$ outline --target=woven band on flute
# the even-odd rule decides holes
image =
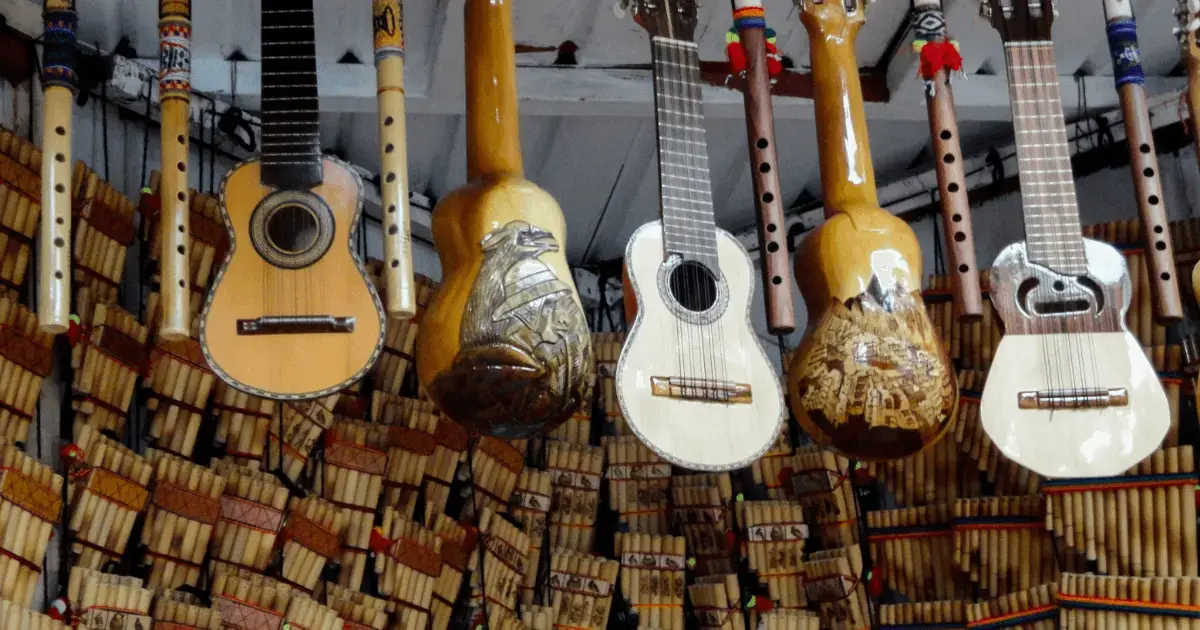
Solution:
[[[49,376],[53,370],[54,358],[52,349],[37,343],[12,326],[4,325],[0,327],[0,356],[10,361],[19,367],[40,377],[45,378]]]
[[[502,440],[488,436],[482,436],[478,443],[478,450],[483,454],[488,455],[513,474],[518,474],[524,466],[524,459],[520,451]],[[439,422],[439,427],[444,423]]]
[[[878,627],[882,630],[963,630],[969,627],[962,623],[948,622],[950,623],[932,623],[910,624],[883,624]]]
[[[821,468],[814,468],[795,471],[792,477],[792,485],[795,498],[805,498],[820,494],[832,492],[840,487],[848,478],[848,474],[840,470]]]
[[[160,340],[151,353],[151,367],[154,362],[165,356],[166,358],[176,360],[204,373],[212,374],[212,370],[204,357],[202,349],[198,341],[191,339],[184,339],[174,342],[167,342]]]
[[[325,461],[327,465],[353,470],[362,473],[381,476],[385,474],[387,462],[387,454],[383,451],[346,441],[336,440],[327,440],[325,447]]]
[[[217,596],[212,599],[214,607],[219,610],[223,624],[228,628],[239,630],[280,630],[284,618],[280,613],[259,607],[253,604],[226,596]]]
[[[200,571],[203,567],[202,564],[178,557],[146,549],[144,552],[146,556],[159,559],[165,560],[175,564],[183,565]]]
[[[1177,604],[1161,602],[1126,600],[1084,596],[1072,594],[1060,593],[1058,596],[1059,606],[1064,609],[1075,609],[1117,612],[1127,614],[1137,614],[1179,618],[1191,618],[1200,619],[1200,605]]]
[[[221,506],[217,499],[192,491],[180,485],[167,481],[161,481],[156,483],[152,501],[159,508],[182,517],[208,525],[215,525],[220,518]]]
[[[334,557],[339,550],[338,536],[326,528],[298,513],[292,513],[277,540],[280,546],[291,540],[328,560]]]
[[[229,495],[222,495],[221,500],[221,508],[220,519],[226,521],[267,534],[277,534],[284,518],[283,512],[270,506]]]
[[[401,537],[396,539],[388,550],[388,555],[400,564],[425,575],[436,578],[441,575],[442,561],[441,554],[415,541]]]
[[[52,523],[58,520],[62,507],[62,500],[61,496],[12,467],[0,467],[0,473],[3,477],[0,481],[0,497],[8,501],[42,521]]]
[[[87,480],[85,488],[101,498],[133,512],[141,512],[149,498],[149,490],[132,479],[103,468],[89,468],[86,474]]]
[[[1152,488],[1179,486],[1192,486],[1197,484],[1198,478],[1196,472],[1176,473],[1095,478],[1053,479],[1042,480],[1042,490],[1045,495],[1057,494],[1071,492],[1090,491],[1103,491]]]
[[[1059,614],[1058,606],[1054,604],[1047,604],[1026,610],[1012,613],[990,617],[967,623],[967,628],[971,630],[998,630],[1004,628],[1014,628],[1037,622],[1056,619]]]
[[[80,343],[86,346],[93,347],[112,360],[137,373],[143,373],[146,367],[146,347],[135,339],[114,327],[102,324],[94,327],[85,327],[80,337]],[[91,334],[100,331],[100,338],[93,340]]]
[[[437,430],[449,422],[438,422],[438,426],[432,435],[424,431],[417,429],[401,426],[388,426],[388,433],[389,446],[410,453],[427,456],[433,455],[439,443]],[[384,457],[386,463],[386,453]]]
[[[804,584],[805,593],[810,603],[831,603],[845,600],[851,597],[861,582],[861,578],[857,576],[840,574],[831,574],[806,580]]]
[[[1106,24],[1106,31],[1110,52],[1112,58],[1114,80],[1118,89],[1122,86],[1128,84],[1144,84],[1145,78],[1140,59],[1135,19],[1129,18],[1112,20]]]
[[[72,543],[80,545],[114,559],[119,560],[123,554],[99,544],[94,543],[80,536],[72,536],[67,539]]]
[[[46,11],[45,16],[45,31],[43,37],[45,42],[42,72],[42,80],[48,86],[60,86],[74,90],[78,82],[74,66],[74,60],[78,19],[75,11]]]
[[[124,247],[129,247],[134,241],[136,237],[136,231],[133,225],[132,217],[124,215],[120,210],[97,197],[93,197],[82,201],[74,206],[74,214],[77,220],[86,220],[90,228]]]

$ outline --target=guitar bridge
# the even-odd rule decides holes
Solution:
[[[720,380],[686,377],[651,377],[651,395],[676,399],[733,404],[748,404],[752,402],[751,385]]]
[[[1068,389],[1037,391],[1022,391],[1018,393],[1018,405],[1020,409],[1092,409],[1123,406],[1129,405],[1129,396],[1126,388],[1088,388],[1086,389]]]
[[[308,334],[313,333],[353,333],[355,326],[355,317],[317,316],[265,316],[254,319],[237,319],[237,334],[242,335]]]

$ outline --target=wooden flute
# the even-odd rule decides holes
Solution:
[[[161,292],[163,311],[159,336],[169,341],[175,341],[189,337],[191,320],[190,300],[189,205],[188,169],[191,74],[190,44],[191,40],[190,0],[160,0],[159,39],[160,48],[159,91],[162,121],[160,138],[162,165],[160,196],[162,207],[159,224],[161,247]]]
[[[1200,42],[1197,38],[1197,32],[1200,28],[1200,0],[1186,0],[1179,8],[1176,13],[1180,26],[1176,28],[1175,33],[1178,37],[1181,45],[1183,59],[1187,70],[1187,86],[1186,99],[1192,124],[1192,137],[1198,163],[1200,165],[1200,134],[1197,129],[1197,117],[1200,113]]]
[[[764,11],[761,0],[732,0],[735,26],[746,59],[744,98],[753,186],[755,197],[761,271],[768,329],[774,335],[791,334],[795,328],[795,316],[791,288],[788,278],[789,254],[785,244],[786,234],[775,146],[775,135]]]
[[[77,19],[74,0],[45,0],[43,13],[45,25],[42,79],[44,87],[41,194],[42,214],[39,235],[39,282],[38,311],[40,327],[45,333],[59,334],[68,331],[71,295],[70,280],[71,199],[72,173],[71,146],[72,111],[77,82],[74,64]]]
[[[409,192],[406,143],[405,96],[403,84],[404,61],[403,8],[402,0],[373,0],[375,65],[377,74],[377,92],[381,147],[381,179],[380,186],[381,204],[386,210],[383,215],[385,262],[383,273],[388,317],[395,319],[411,319],[416,313],[416,297],[411,255],[410,219],[408,197]]]
[[[977,319],[982,316],[982,300],[967,190],[950,76],[951,71],[962,68],[955,44],[946,37],[946,21],[941,9],[941,0],[915,0],[911,23],[914,36],[914,46],[921,54],[921,73],[926,83],[926,99],[932,146],[941,203],[941,215],[951,270],[950,277],[954,309],[957,318]],[[953,54],[934,54],[940,51]],[[926,59],[940,61],[926,63]]]
[[[1152,131],[1144,91],[1144,75],[1141,67],[1135,22],[1130,0],[1105,0],[1106,28],[1113,65],[1113,75],[1120,97],[1139,216],[1142,222],[1146,263],[1148,267],[1155,317],[1161,323],[1178,322],[1183,315],[1178,283],[1174,276],[1175,267],[1172,243],[1169,230]]]

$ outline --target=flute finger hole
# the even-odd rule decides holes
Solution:
[[[943,162],[947,164],[955,163],[954,162],[956,158],[953,154],[946,154],[943,158]]]
[[[956,182],[950,182],[947,186],[947,190],[951,193],[955,193],[959,191],[960,187]]]
[[[962,215],[957,213],[952,215],[952,221],[955,222],[960,222],[962,219]]]
[[[180,193],[177,193],[177,199],[180,201],[186,201],[186,194],[182,192],[178,192]]]
[[[184,162],[178,162],[176,166],[178,171],[182,172],[186,172],[187,168],[186,164],[182,163]]]
[[[759,138],[756,143],[757,148],[762,149],[766,149],[769,145],[769,141],[764,138]]]
[[[186,252],[185,247],[181,245],[177,247],[177,252],[183,256]]]
[[[394,182],[396,177],[394,173],[388,173],[386,177],[386,181],[389,183]]]
[[[1139,149],[1141,153],[1146,154],[1150,152],[1150,146],[1146,143],[1142,143],[1139,147]]]
[[[759,169],[760,173],[768,173],[771,169],[771,165],[765,162],[760,164]]]
[[[952,137],[952,133],[948,130],[943,130],[940,132],[940,136],[942,140],[948,140]]]
[[[1156,250],[1163,251],[1166,249],[1166,245],[1164,241],[1159,241],[1155,243],[1155,245]]]
[[[64,225],[65,221],[63,217],[56,217],[56,221],[55,219],[56,224],[60,225]]]
[[[963,242],[967,239],[965,233],[960,231],[954,234],[954,240],[957,242]]]
[[[774,253],[778,251],[779,247],[778,243],[774,242],[769,242],[767,245],[767,251],[770,253]]]
[[[1150,167],[1146,167],[1143,171],[1144,176],[1147,177],[1153,177],[1155,173],[1154,169]]]
[[[782,277],[777,275],[772,277],[772,284],[777,285],[782,284]]]
[[[1164,229],[1161,225],[1155,225],[1153,229],[1154,232],[1159,234],[1163,233]]]
[[[766,230],[771,233],[776,232],[777,228],[776,224],[772,223],[771,223],[767,225]]]
[[[389,235],[393,235],[397,233],[399,228],[395,225],[393,225],[388,228],[388,233]]]
[[[63,279],[63,273],[60,271],[55,271],[54,275],[56,279],[61,280]]]
[[[385,150],[386,153],[392,153],[394,150],[394,145],[390,143],[386,145]]]
[[[1152,205],[1156,205],[1160,202],[1158,196],[1154,195],[1150,195],[1148,198],[1148,202]]]
[[[774,197],[773,193],[769,192],[764,192],[761,198],[764,203],[770,203],[774,201]]]
[[[56,237],[53,242],[54,246],[57,247],[62,247],[66,244],[65,243],[64,239],[60,237]]]
[[[63,184],[60,183],[55,185],[55,191],[58,193],[63,193],[65,192],[65,188]]]
[[[397,260],[392,260],[391,263],[391,267],[393,268],[397,268],[399,265],[399,261]]]
[[[177,135],[177,142],[180,144],[185,144],[186,140],[185,136],[181,134]]]
[[[62,136],[66,134],[66,132],[65,128],[61,126],[57,126],[55,129],[55,133],[60,136]]]
[[[1171,278],[1171,274],[1168,272],[1163,272],[1160,274],[1160,278],[1164,281],[1169,281]]]
[[[65,161],[65,155],[61,153],[57,153],[55,156],[55,160],[60,163],[66,162]]]
[[[970,269],[969,265],[964,264],[960,264],[958,268],[961,274],[962,273],[967,273]]]
[[[387,211],[390,213],[394,213],[397,207],[393,204],[389,205],[389,206]]]

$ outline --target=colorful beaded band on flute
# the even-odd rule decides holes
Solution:
[[[1020,628],[1026,630],[1056,630],[1059,616],[1057,600],[1058,583],[1050,583],[1041,585],[1027,590],[1000,596],[992,599],[970,604],[967,608],[968,628],[972,630],[998,630],[1008,628]]]
[[[1058,598],[1063,630],[1081,630],[1099,627],[1130,628],[1194,627],[1200,619],[1200,577],[1136,577],[1084,575],[1063,573]]]

